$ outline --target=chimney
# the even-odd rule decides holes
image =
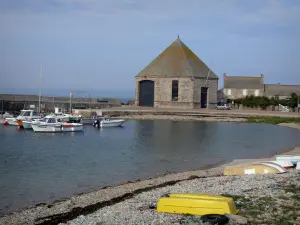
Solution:
[[[261,84],[264,84],[264,74],[261,74]]]

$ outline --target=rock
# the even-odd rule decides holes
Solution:
[[[231,220],[229,221],[235,222],[241,224],[247,224],[248,220],[247,218],[237,215],[229,214],[224,214]]]
[[[279,193],[280,195],[284,195],[285,193],[284,189],[283,191],[282,189]]]
[[[295,195],[295,194],[291,192],[287,192],[286,194],[285,192],[285,196],[289,197],[289,198]]]

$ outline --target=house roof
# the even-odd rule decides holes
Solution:
[[[247,89],[263,89],[264,87],[263,76],[255,77],[237,76],[230,76],[224,75],[224,88],[228,88]]]
[[[218,76],[214,72],[210,70],[208,66],[191,51],[178,37],[178,38],[147,66],[136,76],[148,76],[146,75],[155,76],[176,76],[180,77],[181,76],[188,77],[192,76],[196,77],[205,78],[209,75],[208,79],[218,79]]]
[[[266,84],[265,87],[265,95],[268,96],[289,96],[292,94],[290,93],[295,93],[298,95],[300,95],[300,85],[290,85],[272,84]]]

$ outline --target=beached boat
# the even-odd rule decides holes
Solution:
[[[299,163],[300,159],[300,156],[290,155],[276,155],[276,160],[278,160],[291,161],[294,166],[298,165],[297,164],[298,161]]]
[[[288,169],[290,168],[294,168],[295,166],[291,161],[285,160],[278,160],[274,161],[269,161],[275,163],[283,167],[284,168]]]
[[[277,164],[273,162],[257,162],[248,165],[234,166],[225,167],[224,171],[224,175],[241,175],[260,174],[267,174],[284,173],[286,172],[285,168],[284,168],[278,164]]]
[[[300,170],[300,162],[297,162],[297,164],[296,169],[299,170]]]
[[[204,194],[196,194],[190,193],[192,194],[169,194],[160,198],[157,203],[156,210],[158,212],[170,213],[187,214],[194,215],[217,214],[236,214],[240,211],[236,207],[234,202],[232,198],[214,195]]]
[[[77,123],[69,123],[65,122],[61,119],[55,116],[50,116],[52,117],[47,117],[43,119],[38,121],[34,121],[31,123],[32,129],[36,132],[74,132],[83,131],[83,124]]]

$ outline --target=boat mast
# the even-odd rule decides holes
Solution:
[[[70,114],[72,114],[72,97],[73,93],[71,91],[70,93]]]
[[[42,92],[41,88],[42,84],[42,65],[41,67],[40,82],[39,87],[40,85],[39,90],[39,114],[41,111],[41,93],[42,95],[41,91]]]

